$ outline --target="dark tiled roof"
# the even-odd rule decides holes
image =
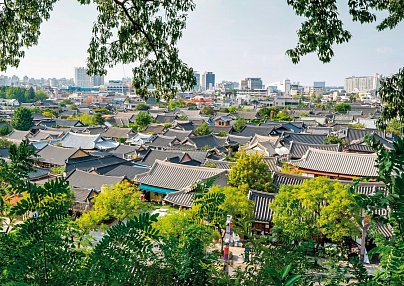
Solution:
[[[221,132],[224,132],[228,134],[232,129],[232,127],[230,126],[209,126],[209,129],[212,133],[217,134]]]
[[[207,159],[205,164],[212,166],[215,166],[215,168],[224,169],[230,170],[231,168],[235,163],[236,162],[225,161],[209,159]]]
[[[66,172],[69,173],[75,169],[85,170],[89,170],[96,169],[107,166],[114,165],[120,163],[124,163],[128,162],[124,159],[118,157],[111,154],[106,154],[103,156],[89,156],[77,158],[68,159],[66,163]]]
[[[177,138],[181,141],[185,140],[188,137],[192,134],[192,131],[184,131],[173,129],[168,129],[164,134],[164,136],[172,137],[176,137]]]
[[[65,165],[66,160],[79,150],[76,148],[68,148],[60,147],[52,145],[47,145],[37,153],[38,157],[37,159],[41,162],[62,166]]]
[[[178,118],[176,117],[178,116],[174,115],[158,114],[155,119],[157,123],[172,123]]]
[[[197,149],[201,149],[207,146],[210,148],[221,147],[227,146],[228,145],[227,138],[225,137],[220,137],[210,134],[211,135],[189,137],[188,141],[194,144],[196,144],[195,145]]]
[[[86,201],[90,199],[90,196],[93,191],[92,189],[74,188],[72,188],[73,194],[74,194],[74,198],[75,202],[88,202]]]
[[[251,141],[252,137],[239,136],[230,134],[229,133],[228,138],[230,142],[235,142],[239,145],[245,145],[249,143]]]
[[[351,144],[347,146],[346,147],[347,150],[350,151],[356,152],[367,153],[369,154],[374,153],[374,150],[370,147],[363,143],[359,144]]]
[[[246,137],[254,137],[256,134],[264,136],[268,136],[272,129],[272,127],[270,126],[262,126],[246,125],[241,132],[232,132],[233,134]]]
[[[31,131],[25,131],[13,130],[9,135],[5,136],[5,138],[14,142],[20,142],[27,138],[29,136],[30,132]]]
[[[256,191],[254,190],[250,190],[248,194],[248,198],[254,202],[254,207],[255,221],[260,222],[268,222],[272,221],[273,213],[271,209],[270,208],[270,203],[272,203],[275,197],[275,194]]]
[[[171,147],[175,144],[179,144],[180,142],[176,137],[172,137],[161,135],[156,135],[151,142],[145,144],[148,146],[158,148],[167,148]]]
[[[205,151],[191,151],[171,150],[149,150],[145,155],[141,162],[143,164],[148,166],[152,166],[155,162],[157,160],[164,160],[174,158],[179,158],[180,161],[184,156],[186,154],[191,157],[191,159],[199,162],[199,164],[203,164],[205,161],[207,156],[207,152]]]
[[[183,191],[179,191],[167,194],[164,199],[165,202],[171,203],[178,206],[182,206],[184,207],[191,208],[194,201],[193,196],[194,198],[194,192],[187,190],[181,190]]]
[[[103,137],[108,138],[123,138],[127,139],[134,135],[131,128],[125,128],[111,127],[103,133],[102,134]]]
[[[103,185],[114,185],[122,181],[124,177],[109,176],[105,176],[87,172],[79,170],[75,170],[65,179],[69,184],[72,187],[88,189],[92,189],[100,191]]]
[[[263,157],[264,162],[266,163],[271,171],[275,171],[274,172],[279,170],[279,169],[278,165],[277,167],[278,159],[277,157]]]
[[[362,154],[327,151],[309,148],[304,156],[299,160],[292,160],[291,163],[303,169],[311,170],[321,172],[344,175],[362,177],[377,177],[377,169],[375,166],[377,156],[372,154]]]
[[[142,131],[142,133],[149,134],[147,133],[158,134],[162,134],[163,132],[166,128],[164,126],[160,125],[150,125],[148,126],[147,126],[145,130]]]
[[[136,152],[142,147],[138,146],[133,146],[121,144],[115,149],[110,151],[109,153],[121,158],[124,158],[125,155],[130,155],[138,153]]]
[[[349,143],[353,142],[351,141],[359,140],[364,138],[366,134],[370,134],[369,135],[374,133],[382,137],[384,137],[384,132],[380,131],[376,129],[360,129],[348,128],[346,131],[346,138]]]
[[[314,127],[309,127],[306,131],[307,133],[319,135],[327,135],[334,130],[333,129],[332,127],[317,127],[312,126]]]
[[[290,158],[294,159],[298,159],[302,158],[309,148],[315,148],[315,149],[331,151],[337,152],[341,151],[340,145],[338,144],[308,144],[297,142],[292,141],[289,147],[289,150]]]
[[[101,167],[96,170],[97,173],[101,175],[110,176],[124,176],[129,179],[134,179],[136,175],[138,175],[146,172],[150,169],[131,162],[127,162],[125,163],[120,163],[108,166]]]
[[[157,159],[155,163],[149,172],[136,176],[135,180],[141,183],[158,187],[175,190],[183,190],[184,188],[192,186],[195,183],[200,180],[205,180],[217,176],[226,172],[226,170],[210,168],[201,167],[187,166],[180,164],[175,164],[158,160]]]
[[[327,135],[319,135],[296,133],[288,133],[284,132],[283,139],[286,144],[290,144],[292,142],[290,141],[310,144],[324,144],[324,141],[327,137]]]

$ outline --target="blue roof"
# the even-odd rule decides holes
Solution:
[[[175,190],[169,189],[158,187],[153,186],[145,184],[140,184],[139,188],[140,190],[149,191],[162,194],[167,194],[172,193],[177,191]]]

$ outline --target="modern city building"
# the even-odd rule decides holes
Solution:
[[[321,88],[325,89],[326,85],[325,87],[325,81],[316,81],[313,83],[313,87],[316,88]]]
[[[263,83],[261,78],[248,78],[244,79],[247,81],[247,89],[252,90],[258,90],[263,89]]]
[[[129,87],[127,83],[125,83],[121,80],[109,80],[107,87],[107,91],[112,93],[120,93],[125,94],[129,91]]]
[[[84,67],[76,67],[75,70],[75,85],[78,87],[92,87],[92,82],[91,78],[88,74],[88,69]]]
[[[91,76],[92,86],[100,86],[104,85],[104,76],[96,75],[95,76]]]
[[[194,75],[196,83],[196,84],[193,89],[193,91],[199,92],[200,90],[201,92],[201,77],[199,72],[198,71],[194,71]]]
[[[215,86],[215,74],[212,72],[205,72],[202,76],[202,91],[211,90],[213,90]]]
[[[380,82],[382,76],[378,74],[373,75],[375,76],[362,76],[358,77],[354,76],[346,78],[344,87],[347,93],[360,93],[377,90],[379,88]]]

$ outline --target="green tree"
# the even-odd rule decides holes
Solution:
[[[36,90],[38,91],[35,91],[35,101],[42,101],[48,99],[48,94],[44,91],[40,90]]]
[[[247,124],[246,120],[239,118],[237,118],[237,119],[232,126],[232,127],[236,132],[240,132],[246,125]]]
[[[337,112],[342,113],[346,113],[351,110],[351,105],[348,103],[339,103],[334,106],[334,111]]]
[[[232,186],[236,187],[240,187],[243,185],[247,185],[249,189],[253,189],[259,191],[269,192],[274,190],[274,187],[272,183],[272,176],[270,171],[268,165],[264,162],[263,157],[256,153],[249,155],[246,154],[245,150],[241,149],[235,164],[232,167],[229,173],[228,178],[228,183]]]
[[[193,132],[198,136],[202,136],[211,134],[212,133],[210,129],[209,130],[209,125],[205,122],[204,121],[201,125],[196,128],[195,128]]]
[[[349,124],[349,128],[358,129],[363,129],[367,127],[362,123],[355,123],[353,124]]]
[[[320,244],[327,238],[335,242],[340,242],[345,239],[359,234],[359,227],[358,223],[360,214],[360,209],[355,200],[355,195],[350,193],[348,187],[337,181],[333,181],[324,177],[319,177],[314,179],[305,180],[302,185],[296,186],[282,186],[279,192],[270,206],[274,213],[273,221],[275,230],[293,239],[300,240],[307,240],[314,239]]]
[[[291,121],[294,119],[290,116],[286,114],[288,113],[285,111],[281,111],[279,112],[274,116],[273,116],[272,120],[275,121]]]
[[[135,109],[141,111],[146,111],[150,109],[150,106],[148,104],[142,103],[140,103],[136,105]]]
[[[386,131],[386,132],[391,134],[398,135],[402,135],[404,132],[404,123],[401,122],[397,119],[392,119],[388,124],[387,122]]]
[[[201,109],[201,114],[210,116],[214,115],[214,108],[212,106],[208,105],[204,105]]]
[[[93,205],[91,209],[83,214],[79,220],[80,226],[85,229],[93,229],[97,227],[97,225],[106,221],[115,220],[122,221],[125,219],[130,219],[148,210],[148,205],[140,200],[140,191],[135,188],[132,183],[125,181],[112,186],[105,187],[100,194],[94,198]]]
[[[93,115],[91,119],[92,123],[92,125],[103,125],[105,122],[105,120],[100,113],[97,113]]]
[[[33,119],[31,110],[27,108],[23,107],[19,107],[15,110],[11,124],[14,129],[21,130],[29,130],[33,125]]]
[[[145,111],[142,111],[138,113],[135,118],[135,123],[142,128],[146,127],[147,126],[152,122],[152,118],[150,114],[149,113]]]
[[[4,124],[4,125],[0,127],[0,136],[4,136],[8,135],[11,131],[8,125],[9,124]]]
[[[4,148],[9,147],[12,145],[12,142],[4,138],[0,138],[0,148]]]
[[[336,135],[332,134],[329,134],[325,140],[324,139],[324,144],[340,144],[342,146],[346,146],[348,144],[345,140],[341,138]]]

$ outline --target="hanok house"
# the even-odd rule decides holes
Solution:
[[[68,148],[60,147],[52,145],[47,145],[37,153],[38,156],[36,160],[35,164],[43,168],[48,168],[65,166],[66,161],[69,159],[85,157],[90,155],[86,152],[77,148]]]
[[[114,185],[128,179],[124,177],[112,176],[107,176],[99,175],[94,173],[90,173],[76,169],[67,176],[66,179],[70,186],[73,191],[75,197],[73,207],[72,209],[74,213],[81,213],[87,210],[91,207],[91,199],[97,195],[101,191],[103,187]]]
[[[375,167],[377,155],[375,154],[363,154],[339,152],[320,150],[312,148],[309,148],[303,157],[298,160],[291,160],[290,163],[297,167],[304,175],[310,177],[321,176],[325,176],[336,179],[352,179],[360,177],[377,177],[377,168]]]
[[[149,172],[135,176],[135,180],[140,184],[139,189],[145,192],[145,199],[151,201],[162,202],[165,195],[183,190],[191,187],[197,182],[201,180],[207,180],[213,177],[216,177],[216,184],[225,184],[226,178],[227,170],[192,166],[172,163],[159,160],[156,160]]]
[[[222,116],[219,116],[213,119],[214,123],[214,126],[230,126],[230,125],[232,121],[232,120],[229,116],[225,115],[220,115]]]

